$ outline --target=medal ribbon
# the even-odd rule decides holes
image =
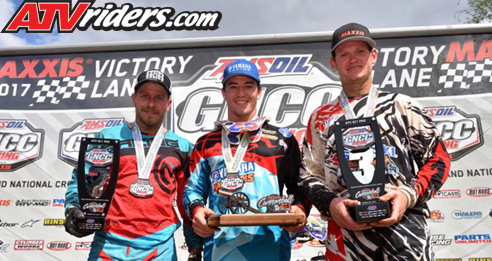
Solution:
[[[165,132],[164,127],[165,126],[161,125],[156,135],[151,144],[147,157],[145,155],[142,137],[140,130],[135,120],[133,124],[133,128],[132,133],[134,139],[135,145],[136,154],[138,171],[138,179],[148,180],[151,170],[157,154],[158,149],[162,142]]]
[[[249,132],[245,132],[242,136],[240,143],[239,142],[234,158],[232,155],[230,143],[227,137],[227,132],[223,127],[221,135],[222,145],[222,149],[228,175],[229,174],[234,173],[238,173],[239,167],[246,152],[249,144]]]
[[[353,119],[357,118],[352,108],[344,91],[342,89],[342,91],[339,97],[339,101],[346,118],[349,119]],[[377,97],[377,89],[373,84],[368,95],[368,100],[366,106],[367,106],[367,110],[364,115],[364,117],[369,117],[373,115],[374,114],[375,106],[374,104]]]

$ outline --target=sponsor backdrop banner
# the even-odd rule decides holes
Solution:
[[[81,260],[87,257],[92,237],[76,238],[64,232],[64,193],[78,155],[81,137],[92,137],[100,130],[135,120],[130,97],[137,73],[147,69],[158,69],[167,72],[173,81],[173,109],[166,121],[166,126],[194,143],[199,136],[214,128],[213,121],[225,119],[227,110],[221,94],[221,72],[228,63],[238,58],[250,59],[258,66],[262,79],[263,95],[258,103],[260,115],[270,116],[272,125],[290,128],[297,139],[301,142],[310,113],[317,107],[337,97],[341,89],[339,79],[329,66],[329,42],[314,42],[298,44],[283,44],[130,51],[98,52],[91,53],[0,57],[0,259],[5,260]],[[442,188],[429,203],[432,213],[429,219],[436,258],[467,258],[490,257],[492,246],[491,232],[492,164],[491,128],[492,122],[492,46],[489,34],[379,39],[377,47],[379,54],[374,74],[375,82],[381,89],[406,94],[416,98],[435,122],[453,158],[450,176]],[[305,235],[293,241],[293,260],[308,259],[324,252],[323,244],[315,237]],[[187,253],[181,230],[176,233],[179,260],[186,260]],[[323,231],[324,223],[314,209],[310,221],[309,229]]]

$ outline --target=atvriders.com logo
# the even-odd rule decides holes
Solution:
[[[23,28],[29,33],[52,33],[56,20],[58,33],[71,33],[76,29],[84,31],[91,27],[95,30],[101,30],[108,31],[113,30],[117,31],[121,30],[126,31],[141,31],[147,29],[154,31],[167,30],[165,31],[180,30],[216,30],[222,17],[221,13],[217,11],[210,11],[206,12],[194,11],[190,12],[184,11],[175,15],[176,11],[171,7],[134,7],[131,3],[126,3],[118,6],[114,3],[107,3],[102,7],[92,7],[96,0],[81,0],[72,8],[71,1],[64,1],[56,0],[52,1],[32,0],[25,0],[14,14],[1,33],[16,33]]]

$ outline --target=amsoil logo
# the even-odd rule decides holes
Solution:
[[[484,144],[481,123],[481,118],[477,115],[467,114],[453,106],[448,106],[446,107],[429,107],[425,108],[427,115],[432,118],[443,140],[447,150],[453,161],[458,160]]]
[[[9,172],[17,170],[39,159],[42,155],[44,136],[44,130],[39,129],[35,129],[25,120],[4,119],[0,119],[0,172]]]
[[[75,250],[79,251],[81,250],[85,251],[83,250],[90,250],[91,246],[91,242],[76,242],[75,246]]]
[[[64,241],[52,241],[54,242],[50,242],[45,246],[49,249],[55,251],[61,251],[68,250],[72,245],[71,243]]]
[[[14,250],[43,250],[44,246],[44,240],[16,240],[14,246]]]
[[[440,190],[432,197],[437,199],[442,198],[459,198],[461,197],[461,193],[459,189],[455,189],[451,190]]]
[[[222,82],[224,68],[232,62],[238,59],[245,59],[250,61],[257,66],[258,71],[262,78],[276,76],[284,74],[288,74],[307,75],[311,71],[312,65],[309,63],[312,55],[277,55],[273,56],[264,56],[242,57],[227,57],[219,58],[215,63],[216,67],[211,72],[205,79],[213,79],[217,82]]]
[[[473,187],[475,188],[471,188],[467,189],[466,193],[468,196],[475,197],[483,197],[492,195],[492,188],[488,187]]]
[[[2,33],[16,33],[23,29],[30,33],[52,33],[56,21],[58,26],[57,31],[61,33],[67,33],[72,32],[76,29],[84,31],[91,27],[94,30],[122,30],[127,31],[136,30],[141,31],[147,29],[154,31],[164,30],[168,31],[175,30],[216,30],[223,15],[219,12],[200,12],[196,11],[190,12],[182,12],[173,17],[176,12],[173,7],[146,7],[148,8],[135,7],[131,4],[127,3],[118,6],[114,3],[107,3],[102,7],[91,8],[95,0],[81,0],[77,2],[76,6],[72,8],[71,1],[58,1],[46,2],[38,0],[26,0],[20,6],[2,31]]]
[[[110,118],[108,119],[87,119],[80,123],[76,123],[73,127],[66,129],[62,129],[60,132],[59,139],[58,158],[73,166],[75,166],[77,163],[81,140],[85,137],[88,138],[94,138],[98,132],[106,128],[118,126],[124,124],[125,120],[122,118]]]

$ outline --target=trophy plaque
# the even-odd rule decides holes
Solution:
[[[106,215],[109,209],[116,186],[119,168],[120,146],[119,140],[95,138],[82,138],[79,153],[79,158],[77,168],[78,191],[80,207],[85,216],[84,219],[76,221],[78,231],[85,232],[91,232],[103,230],[105,222]]]
[[[298,214],[288,213],[291,207],[293,200],[293,196],[281,196],[274,194],[268,196],[260,199],[257,204],[258,209],[250,206],[250,202],[249,198],[245,193],[239,192],[230,192],[222,190],[218,190],[218,194],[221,196],[218,202],[218,208],[222,215],[215,215],[208,217],[208,225],[213,226],[247,226],[270,225],[294,225],[303,223],[305,219],[304,215]],[[267,207],[267,213],[263,213],[258,210],[263,207]],[[244,214],[248,211],[252,212],[254,214]]]
[[[357,200],[361,203],[350,210],[355,222],[368,222],[380,220],[390,216],[390,206],[389,202],[381,202],[378,198],[385,194],[385,180],[386,176],[384,160],[384,150],[378,124],[375,117],[365,117],[367,118],[354,119],[335,122],[335,141],[337,150],[339,165],[351,199]]]

